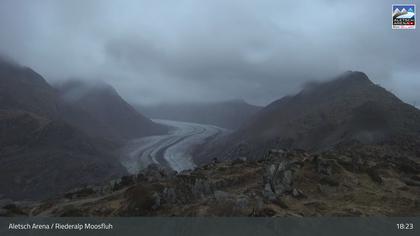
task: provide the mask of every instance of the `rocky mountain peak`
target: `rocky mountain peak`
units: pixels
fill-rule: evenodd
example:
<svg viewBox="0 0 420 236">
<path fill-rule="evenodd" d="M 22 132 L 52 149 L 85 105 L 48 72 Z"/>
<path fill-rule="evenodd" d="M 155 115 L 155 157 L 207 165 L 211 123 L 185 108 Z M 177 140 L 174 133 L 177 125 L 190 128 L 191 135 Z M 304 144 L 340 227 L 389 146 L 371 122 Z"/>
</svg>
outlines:
<svg viewBox="0 0 420 236">
<path fill-rule="evenodd" d="M 248 155 L 255 156 L 268 147 L 296 148 L 308 150 L 321 150 L 330 149 L 341 143 L 353 140 L 364 143 L 375 143 L 388 141 L 399 135 L 413 134 L 415 136 L 420 134 L 420 111 L 402 101 L 392 93 L 372 82 L 364 72 L 349 71 L 329 81 L 312 83 L 305 87 L 300 93 L 280 99 L 270 104 L 257 113 L 251 120 L 230 136 L 221 149 L 228 153 L 237 153 L 231 149 L 238 146 L 241 153 L 248 152 Z"/>
</svg>

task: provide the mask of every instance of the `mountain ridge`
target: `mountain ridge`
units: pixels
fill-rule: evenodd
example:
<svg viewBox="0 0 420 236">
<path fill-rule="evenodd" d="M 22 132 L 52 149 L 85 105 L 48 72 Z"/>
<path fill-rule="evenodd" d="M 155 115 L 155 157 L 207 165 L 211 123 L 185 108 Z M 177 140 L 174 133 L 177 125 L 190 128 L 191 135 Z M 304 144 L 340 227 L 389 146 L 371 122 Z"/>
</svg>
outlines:
<svg viewBox="0 0 420 236">
<path fill-rule="evenodd" d="M 72 105 L 80 108 L 102 124 L 108 132 L 114 134 L 118 139 L 125 140 L 166 133 L 169 129 L 153 122 L 141 114 L 125 101 L 112 86 L 102 82 L 94 82 L 88 83 L 77 80 L 70 80 L 56 86 L 62 99 Z"/>
<path fill-rule="evenodd" d="M 100 108 L 103 112 L 99 116 L 89 110 L 85 110 L 80 104 L 70 103 L 62 98 L 60 91 L 53 87 L 41 76 L 31 69 L 1 58 L 0 66 L 0 196 L 18 199 L 38 199 L 52 196 L 82 185 L 99 183 L 113 179 L 127 173 L 116 155 L 117 149 L 129 138 L 135 137 L 120 134 L 118 129 L 111 129 L 113 125 L 102 119 L 97 119 L 101 116 L 108 117 L 106 109 Z M 139 114 L 122 99 L 115 90 L 109 87 L 101 98 L 90 104 L 90 108 L 94 109 L 96 105 L 105 106 L 100 102 L 115 101 L 109 111 L 115 113 L 115 109 L 128 110 L 131 117 L 122 117 L 121 122 L 129 125 L 136 122 L 140 123 L 146 120 L 146 128 L 153 128 L 153 123 Z M 139 137 L 150 134 L 147 132 L 141 133 L 138 126 L 132 133 L 139 132 Z M 124 122 L 124 118 L 128 118 L 130 122 Z M 163 128 L 160 132 L 166 132 Z"/>
<path fill-rule="evenodd" d="M 234 130 L 238 128 L 258 111 L 261 107 L 246 103 L 244 100 L 237 99 L 235 100 L 230 100 L 218 102 L 195 102 L 174 104 L 176 103 L 159 104 L 154 106 L 137 106 L 136 108 L 142 111 L 151 118 L 162 119 L 167 119 L 179 121 L 198 123 L 214 125 L 224 128 Z"/>
<path fill-rule="evenodd" d="M 420 111 L 414 107 L 403 102 L 393 94 L 370 81 L 366 74 L 359 72 L 347 72 L 330 81 L 319 83 L 313 83 L 295 95 L 287 96 L 273 102 L 259 111 L 246 123 L 219 144 L 211 148 L 223 150 L 222 153 L 232 153 L 228 155 L 252 155 L 270 148 L 280 148 L 301 149 L 313 151 L 330 149 L 343 142 L 355 141 L 368 144 L 389 141 L 393 137 L 403 134 L 412 135 L 416 137 L 420 137 Z M 211 156 L 224 155 L 216 151 Z"/>
</svg>

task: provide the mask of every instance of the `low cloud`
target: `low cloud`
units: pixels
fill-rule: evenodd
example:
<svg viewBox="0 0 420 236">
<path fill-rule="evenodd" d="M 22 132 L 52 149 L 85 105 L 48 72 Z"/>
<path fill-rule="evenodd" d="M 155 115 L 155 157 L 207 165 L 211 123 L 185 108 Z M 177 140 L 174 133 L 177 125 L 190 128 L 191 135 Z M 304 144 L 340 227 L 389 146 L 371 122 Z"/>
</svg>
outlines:
<svg viewBox="0 0 420 236">
<path fill-rule="evenodd" d="M 391 1 L 353 1 L 339 2 L 322 0 L 293 3 L 271 0 L 251 1 L 227 0 L 201 1 L 87 1 L 40 1 L 34 2 L 5 0 L 0 2 L 0 51 L 20 62 L 32 67 L 51 81 L 57 81 L 72 77 L 78 77 L 104 80 L 116 87 L 125 98 L 134 103 L 149 103 L 183 101 L 212 101 L 242 98 L 252 103 L 262 105 L 296 91 L 308 81 L 328 79 L 346 70 L 360 70 L 366 72 L 372 80 L 393 91 L 409 103 L 420 102 L 419 88 L 419 66 L 420 37 L 418 31 L 397 31 L 391 29 Z"/>
</svg>

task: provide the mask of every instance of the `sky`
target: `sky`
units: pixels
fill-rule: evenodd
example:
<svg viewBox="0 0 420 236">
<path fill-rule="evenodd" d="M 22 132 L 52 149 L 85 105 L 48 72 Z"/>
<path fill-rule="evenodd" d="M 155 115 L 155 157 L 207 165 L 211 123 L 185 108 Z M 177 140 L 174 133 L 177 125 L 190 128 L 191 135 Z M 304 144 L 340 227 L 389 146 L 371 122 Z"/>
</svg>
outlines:
<svg viewBox="0 0 420 236">
<path fill-rule="evenodd" d="M 345 1 L 317 0 L 284 1 L 280 0 L 118 0 L 74 0 L 70 1 L 44 0 L 0 0 L 0 54 L 5 55 L 24 65 L 31 67 L 52 83 L 74 78 L 86 80 L 101 80 L 113 85 L 125 99 L 132 103 L 147 104 L 179 102 L 221 101 L 231 99 L 243 99 L 251 104 L 265 105 L 286 95 L 296 93 L 308 81 L 330 79 L 339 74 L 349 70 L 363 71 L 374 82 L 391 91 L 408 103 L 420 105 L 420 30 L 391 30 L 393 0 L 349 0 Z M 398 3 L 416 3 L 416 1 L 402 1 Z"/>
</svg>

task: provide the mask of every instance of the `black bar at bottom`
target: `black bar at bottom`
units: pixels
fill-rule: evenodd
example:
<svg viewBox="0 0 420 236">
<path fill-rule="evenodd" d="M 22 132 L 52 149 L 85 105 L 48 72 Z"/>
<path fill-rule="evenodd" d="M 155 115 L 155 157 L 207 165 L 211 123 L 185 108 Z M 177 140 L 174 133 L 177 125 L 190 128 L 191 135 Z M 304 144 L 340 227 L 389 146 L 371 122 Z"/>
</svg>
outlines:
<svg viewBox="0 0 420 236">
<path fill-rule="evenodd" d="M 5 218 L 0 218 L 0 236 L 17 235 L 108 235 L 128 236 L 132 235 L 171 236 L 208 236 L 220 236 L 229 235 L 248 236 L 283 235 L 287 236 L 302 235 L 343 236 L 347 235 L 364 236 L 378 235 L 382 236 L 391 235 L 420 235 L 420 217 L 404 218 L 371 217 L 349 218 L 329 218 L 325 217 L 309 218 L 192 218 L 163 218 L 159 217 L 149 218 L 138 217 L 134 218 L 40 218 L 36 217 L 28 218 Z"/>
</svg>

